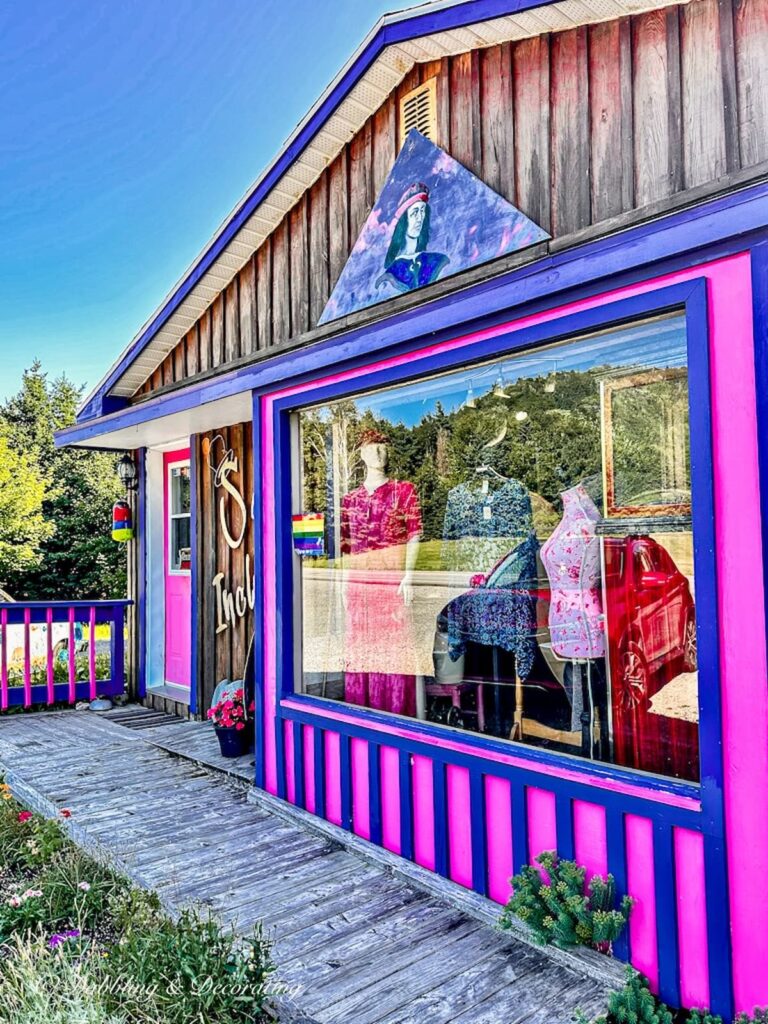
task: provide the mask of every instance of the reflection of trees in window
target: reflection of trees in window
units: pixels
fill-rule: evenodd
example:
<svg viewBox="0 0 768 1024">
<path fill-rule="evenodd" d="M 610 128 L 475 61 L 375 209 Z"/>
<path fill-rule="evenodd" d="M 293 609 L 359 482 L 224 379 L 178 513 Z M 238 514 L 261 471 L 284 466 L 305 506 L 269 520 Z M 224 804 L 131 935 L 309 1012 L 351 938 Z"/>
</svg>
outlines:
<svg viewBox="0 0 768 1024">
<path fill-rule="evenodd" d="M 612 453 L 611 466 L 614 484 L 614 501 L 617 508 L 639 506 L 667 505 L 690 501 L 689 432 L 687 372 L 674 370 L 642 372 L 618 382 L 605 382 L 611 396 L 610 423 L 605 425 L 610 434 Z M 666 375 L 668 379 L 658 379 L 660 375 Z"/>
<path fill-rule="evenodd" d="M 561 513 L 560 492 L 582 481 L 598 505 L 602 505 L 602 469 L 600 411 L 600 380 L 615 376 L 615 368 L 603 366 L 583 371 L 559 371 L 553 391 L 549 374 L 505 384 L 506 400 L 489 393 L 477 399 L 475 408 L 462 407 L 447 413 L 439 403 L 413 427 L 397 421 L 396 405 L 391 419 L 364 408 L 366 399 L 348 400 L 302 414 L 304 505 L 306 511 L 323 511 L 332 519 L 342 495 L 362 483 L 363 470 L 354 452 L 359 433 L 373 427 L 389 437 L 389 476 L 414 482 L 422 508 L 425 540 L 441 538 L 447 492 L 459 483 L 474 479 L 477 465 L 490 464 L 503 476 L 521 481 L 531 492 L 537 524 L 548 532 Z M 616 457 L 627 470 L 626 488 L 646 490 L 658 484 L 667 490 L 688 485 L 687 381 L 664 382 L 662 390 L 637 399 L 629 397 L 622 408 L 620 436 L 616 439 Z M 486 447 L 506 423 L 506 435 L 492 449 Z"/>
</svg>

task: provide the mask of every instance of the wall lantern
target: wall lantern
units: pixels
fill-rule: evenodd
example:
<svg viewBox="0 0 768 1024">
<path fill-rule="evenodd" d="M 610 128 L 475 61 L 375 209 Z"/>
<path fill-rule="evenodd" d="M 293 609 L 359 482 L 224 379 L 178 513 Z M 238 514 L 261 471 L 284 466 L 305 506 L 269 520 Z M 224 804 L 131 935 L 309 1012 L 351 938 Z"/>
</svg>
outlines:
<svg viewBox="0 0 768 1024">
<path fill-rule="evenodd" d="M 117 467 L 118 476 L 125 487 L 127 491 L 134 490 L 137 485 L 137 473 L 135 465 L 130 455 L 126 452 L 120 460 Z"/>
</svg>

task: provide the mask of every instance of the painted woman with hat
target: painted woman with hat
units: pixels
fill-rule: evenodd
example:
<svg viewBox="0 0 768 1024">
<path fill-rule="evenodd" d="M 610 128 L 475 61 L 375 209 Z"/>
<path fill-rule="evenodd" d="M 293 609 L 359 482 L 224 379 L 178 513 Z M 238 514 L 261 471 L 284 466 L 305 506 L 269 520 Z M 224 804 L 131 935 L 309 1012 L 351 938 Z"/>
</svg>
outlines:
<svg viewBox="0 0 768 1024">
<path fill-rule="evenodd" d="M 425 184 L 418 182 L 410 185 L 402 195 L 395 214 L 396 223 L 385 259 L 385 271 L 377 280 L 377 287 L 387 283 L 391 284 L 400 292 L 407 292 L 434 282 L 449 261 L 449 257 L 441 253 L 428 251 L 430 224 L 429 190 Z"/>
</svg>

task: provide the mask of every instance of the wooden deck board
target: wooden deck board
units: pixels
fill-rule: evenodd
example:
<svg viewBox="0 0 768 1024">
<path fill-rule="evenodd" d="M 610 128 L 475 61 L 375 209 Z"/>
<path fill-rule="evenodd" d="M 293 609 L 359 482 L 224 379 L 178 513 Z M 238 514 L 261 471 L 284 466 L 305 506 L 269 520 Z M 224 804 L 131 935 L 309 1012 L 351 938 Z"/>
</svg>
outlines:
<svg viewBox="0 0 768 1024">
<path fill-rule="evenodd" d="M 144 718 L 137 710 L 120 709 L 109 721 L 84 711 L 0 718 L 0 767 L 34 804 L 51 814 L 66 806 L 74 815 L 66 824 L 79 839 L 111 853 L 141 884 L 154 886 L 171 912 L 190 902 L 205 904 L 243 932 L 260 919 L 274 940 L 280 980 L 287 985 L 302 1020 L 310 1024 L 566 1024 L 577 1007 L 594 1014 L 608 1001 L 602 984 L 551 962 L 544 953 L 498 932 L 468 913 L 392 874 L 390 870 L 289 819 L 246 800 L 245 786 L 252 780 L 252 755 L 224 767 L 207 724 Z"/>
</svg>

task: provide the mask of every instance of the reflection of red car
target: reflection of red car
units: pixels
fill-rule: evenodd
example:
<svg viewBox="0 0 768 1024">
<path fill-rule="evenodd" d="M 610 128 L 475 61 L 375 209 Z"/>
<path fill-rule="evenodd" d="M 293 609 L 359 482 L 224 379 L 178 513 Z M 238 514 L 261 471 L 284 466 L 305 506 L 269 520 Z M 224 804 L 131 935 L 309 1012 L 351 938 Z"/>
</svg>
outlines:
<svg viewBox="0 0 768 1024">
<path fill-rule="evenodd" d="M 635 707 L 654 694 L 666 680 L 665 666 L 675 669 L 674 673 L 696 671 L 696 635 L 695 608 L 687 577 L 683 575 L 665 549 L 649 536 L 620 538 L 607 538 L 605 544 L 605 570 L 606 618 L 612 647 L 616 648 L 616 669 L 613 673 L 614 702 L 626 709 Z"/>
<path fill-rule="evenodd" d="M 661 545 L 648 536 L 631 536 L 624 538 L 605 538 L 605 613 L 609 647 L 614 745 L 614 759 L 617 763 L 694 779 L 699 769 L 696 724 L 655 714 L 650 709 L 650 698 L 679 674 L 696 671 L 696 630 L 695 607 L 688 579 Z"/>
</svg>

